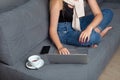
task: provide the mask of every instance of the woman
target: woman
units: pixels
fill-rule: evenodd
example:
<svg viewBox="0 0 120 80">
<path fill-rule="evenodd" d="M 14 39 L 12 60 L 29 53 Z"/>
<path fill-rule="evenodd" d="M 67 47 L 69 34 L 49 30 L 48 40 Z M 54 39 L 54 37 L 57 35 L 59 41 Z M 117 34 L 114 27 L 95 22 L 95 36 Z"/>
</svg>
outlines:
<svg viewBox="0 0 120 80">
<path fill-rule="evenodd" d="M 70 54 L 69 50 L 62 45 L 63 44 L 67 44 L 77 46 L 87 47 L 89 46 L 93 47 L 97 47 L 97 46 L 100 42 L 102 37 L 106 36 L 104 35 L 113 27 L 107 27 L 107 26 L 110 22 L 112 20 L 113 14 L 111 10 L 107 9 L 105 9 L 101 11 L 98 5 L 96 0 L 87 0 L 87 5 L 88 3 L 90 7 L 93 14 L 86 16 L 80 17 L 79 19 L 80 23 L 80 27 L 81 31 L 73 29 L 72 25 L 73 17 L 74 12 L 73 11 L 75 7 L 75 5 L 72 5 L 68 3 L 63 0 L 50 0 L 50 32 L 49 30 L 50 34 L 52 40 L 56 46 L 59 52 L 59 54 L 61 54 L 65 55 Z M 80 0 L 71 0 L 77 2 Z"/>
</svg>

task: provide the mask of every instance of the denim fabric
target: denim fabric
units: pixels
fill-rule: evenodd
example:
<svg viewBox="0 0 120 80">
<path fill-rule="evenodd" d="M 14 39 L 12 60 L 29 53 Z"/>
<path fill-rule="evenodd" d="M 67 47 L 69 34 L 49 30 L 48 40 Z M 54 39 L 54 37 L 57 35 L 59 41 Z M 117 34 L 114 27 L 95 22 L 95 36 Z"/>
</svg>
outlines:
<svg viewBox="0 0 120 80">
<path fill-rule="evenodd" d="M 57 31 L 61 42 L 64 44 L 72 45 L 77 46 L 82 46 L 86 47 L 90 46 L 94 44 L 99 44 L 101 40 L 101 38 L 100 34 L 96 32 L 93 30 L 92 29 L 92 33 L 91 33 L 89 42 L 87 42 L 83 43 L 79 42 L 79 37 L 81 33 L 81 32 L 86 29 L 87 26 L 91 23 L 94 18 L 94 15 L 92 14 L 81 18 L 80 19 L 81 29 L 82 31 L 77 31 L 72 28 L 72 23 L 70 22 L 62 22 L 58 23 L 58 27 Z M 102 11 L 103 15 L 103 19 L 99 25 L 98 26 L 99 29 L 101 30 L 105 29 L 112 19 L 113 15 L 112 11 L 109 9 L 105 9 L 103 10 Z"/>
<path fill-rule="evenodd" d="M 105 29 L 111 21 L 113 17 L 113 12 L 109 9 L 103 9 L 102 12 L 103 16 L 103 20 L 101 22 L 98 26 L 98 27 L 101 31 Z M 86 29 L 87 26 L 91 23 L 94 18 L 94 15 L 93 14 L 80 18 L 81 28 L 82 32 L 85 28 Z"/>
</svg>

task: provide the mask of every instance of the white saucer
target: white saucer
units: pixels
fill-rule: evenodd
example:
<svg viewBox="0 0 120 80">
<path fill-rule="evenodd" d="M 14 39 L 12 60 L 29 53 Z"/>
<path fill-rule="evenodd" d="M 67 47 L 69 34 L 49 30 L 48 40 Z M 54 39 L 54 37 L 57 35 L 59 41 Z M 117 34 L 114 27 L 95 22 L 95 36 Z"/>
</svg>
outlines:
<svg viewBox="0 0 120 80">
<path fill-rule="evenodd" d="M 26 67 L 30 69 L 37 69 L 41 68 L 44 64 L 44 61 L 42 59 L 40 60 L 41 64 L 40 64 L 36 67 L 35 67 L 30 64 L 28 63 L 30 62 L 26 62 Z"/>
</svg>

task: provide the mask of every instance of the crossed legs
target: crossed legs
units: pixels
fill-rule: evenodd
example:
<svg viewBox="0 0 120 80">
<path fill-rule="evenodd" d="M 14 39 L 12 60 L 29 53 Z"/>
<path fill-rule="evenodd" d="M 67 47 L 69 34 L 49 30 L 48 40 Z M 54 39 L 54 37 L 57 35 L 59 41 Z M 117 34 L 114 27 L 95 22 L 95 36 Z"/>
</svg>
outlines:
<svg viewBox="0 0 120 80">
<path fill-rule="evenodd" d="M 106 27 L 102 32 L 100 29 L 96 28 L 94 30 L 100 34 L 102 38 L 108 33 L 108 31 L 112 29 L 112 26 L 110 26 Z M 99 45 L 95 44 L 91 46 L 94 48 L 99 47 L 97 46 Z"/>
</svg>

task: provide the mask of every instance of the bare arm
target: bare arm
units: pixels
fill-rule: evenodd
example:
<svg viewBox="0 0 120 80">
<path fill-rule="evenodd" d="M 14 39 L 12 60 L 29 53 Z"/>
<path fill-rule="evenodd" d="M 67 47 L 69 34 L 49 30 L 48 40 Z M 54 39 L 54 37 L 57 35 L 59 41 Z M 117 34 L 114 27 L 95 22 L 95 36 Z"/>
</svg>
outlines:
<svg viewBox="0 0 120 80">
<path fill-rule="evenodd" d="M 90 35 L 93 29 L 95 29 L 101 21 L 103 17 L 102 13 L 101 12 L 100 8 L 99 7 L 96 0 L 88 0 L 88 3 L 94 15 L 94 18 L 93 20 L 88 26 L 81 34 L 79 39 L 80 42 L 85 42 L 86 40 L 87 39 L 88 42 L 90 38 Z M 88 38 L 88 39 L 87 38 Z"/>
<path fill-rule="evenodd" d="M 96 28 L 101 21 L 103 17 L 102 13 L 98 5 L 96 0 L 88 0 L 89 5 L 95 17 L 94 18 L 90 25 L 87 27 L 91 27 L 92 29 Z"/>
<path fill-rule="evenodd" d="M 50 10 L 50 29 L 49 33 L 50 31 L 50 36 L 52 40 L 58 49 L 58 50 L 60 54 L 67 54 L 70 52 L 65 48 L 64 48 L 60 41 L 60 40 L 58 36 L 57 29 L 58 21 L 61 8 L 62 10 L 62 6 L 59 1 L 60 0 L 52 0 L 55 2 L 49 5 L 51 5 Z"/>
</svg>

